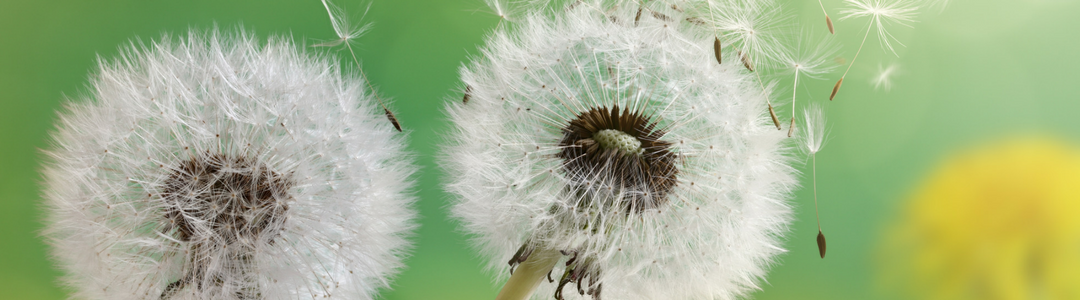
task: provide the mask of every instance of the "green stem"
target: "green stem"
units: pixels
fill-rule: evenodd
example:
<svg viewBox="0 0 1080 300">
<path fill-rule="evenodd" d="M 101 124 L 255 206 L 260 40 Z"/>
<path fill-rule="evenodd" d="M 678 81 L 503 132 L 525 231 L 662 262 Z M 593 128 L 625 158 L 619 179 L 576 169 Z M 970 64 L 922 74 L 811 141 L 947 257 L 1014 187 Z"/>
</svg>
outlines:
<svg viewBox="0 0 1080 300">
<path fill-rule="evenodd" d="M 533 293 L 540 283 L 553 268 L 554 266 L 561 257 L 559 251 L 551 249 L 536 249 L 525 262 L 520 263 L 516 270 L 507 281 L 495 300 L 521 300 L 528 299 Z"/>
</svg>

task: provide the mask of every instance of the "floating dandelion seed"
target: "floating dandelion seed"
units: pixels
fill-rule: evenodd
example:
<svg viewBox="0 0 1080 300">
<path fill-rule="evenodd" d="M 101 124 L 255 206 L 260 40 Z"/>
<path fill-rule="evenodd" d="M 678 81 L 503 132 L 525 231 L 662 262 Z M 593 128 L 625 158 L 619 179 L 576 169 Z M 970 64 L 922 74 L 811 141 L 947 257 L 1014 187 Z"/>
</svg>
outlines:
<svg viewBox="0 0 1080 300">
<path fill-rule="evenodd" d="M 835 34 L 834 26 L 831 19 L 826 10 L 821 0 L 818 0 L 820 6 L 825 16 L 826 22 L 827 27 L 830 33 L 831 34 Z"/>
<path fill-rule="evenodd" d="M 86 98 L 71 103 L 60 118 L 43 176 L 49 214 L 46 235 L 78 299 L 372 299 L 377 288 L 388 286 L 388 277 L 402 266 L 401 257 L 408 243 L 403 237 L 413 229 L 409 178 L 415 170 L 403 153 L 403 137 L 392 132 L 362 81 L 342 74 L 332 59 L 306 53 L 286 38 L 271 38 L 265 45 L 246 33 L 192 32 L 182 38 L 165 37 L 149 46 L 130 46 L 114 61 L 102 62 Z"/>
<path fill-rule="evenodd" d="M 869 17 L 866 29 L 858 50 L 848 65 L 844 73 L 835 85 L 829 99 L 833 101 L 844 79 L 859 56 L 872 29 L 876 29 L 877 34 L 882 47 L 895 55 L 894 42 L 903 46 L 899 41 L 888 32 L 887 27 L 896 24 L 910 27 L 909 23 L 914 22 L 914 16 L 918 6 L 905 0 L 845 0 L 851 7 L 842 11 L 844 15 L 841 20 L 853 18 Z"/>
<path fill-rule="evenodd" d="M 886 91 L 891 90 L 892 84 L 892 77 L 896 74 L 898 67 L 895 63 L 887 67 L 883 67 L 879 65 L 879 70 L 877 74 L 871 81 L 875 89 L 882 89 Z"/>
<path fill-rule="evenodd" d="M 836 66 L 830 63 L 830 59 L 837 51 L 835 44 L 832 40 L 824 39 L 811 39 L 806 37 L 806 35 L 802 35 L 797 38 L 794 46 L 779 59 L 793 75 L 792 100 L 791 110 L 792 112 L 788 134 L 791 138 L 795 131 L 796 126 L 795 115 L 797 110 L 795 104 L 800 76 L 816 79 L 821 79 L 821 75 L 832 71 Z M 807 45 L 809 40 L 817 40 L 821 41 L 814 46 Z"/>
<path fill-rule="evenodd" d="M 817 104 L 812 104 L 804 111 L 805 129 L 803 139 L 806 149 L 811 157 L 812 163 L 813 188 L 815 209 L 815 215 L 819 232 L 816 238 L 816 242 L 818 247 L 821 258 L 824 258 L 826 254 L 826 239 L 821 229 L 820 216 L 818 212 L 818 206 L 816 182 L 816 154 L 822 147 L 827 134 L 827 130 L 825 126 L 825 119 L 823 115 L 823 109 Z"/>
<path fill-rule="evenodd" d="M 345 45 L 358 70 L 364 82 L 368 84 L 368 88 L 373 91 L 376 100 L 383 110 L 386 117 L 398 132 L 402 132 L 402 128 L 395 115 L 390 111 L 371 85 L 356 56 L 351 44 L 353 40 L 363 35 L 366 31 L 370 29 L 370 23 L 360 26 L 349 24 L 347 16 L 348 16 L 344 10 L 334 5 L 327 0 L 321 0 L 327 12 L 330 20 L 338 39 L 327 42 L 313 45 L 317 47 L 331 47 L 341 45 Z M 370 8 L 370 2 L 365 9 L 364 16 Z"/>
<path fill-rule="evenodd" d="M 584 1 L 577 9 L 554 15 L 538 13 L 496 31 L 476 59 L 462 68 L 462 79 L 471 92 L 468 105 L 455 100 L 447 107 L 454 126 L 442 162 L 450 177 L 446 188 L 458 197 L 453 209 L 500 277 L 512 274 L 497 299 L 526 299 L 536 290 L 555 299 L 728 299 L 754 290 L 773 256 L 782 252 L 779 239 L 791 217 L 786 201 L 797 184 L 783 133 L 772 130 L 766 111 L 768 104 L 754 75 L 736 63 L 716 64 L 714 52 L 715 33 L 711 27 L 684 26 L 691 6 L 678 5 L 678 9 L 656 3 Z M 640 7 L 667 17 L 646 13 L 634 21 Z"/>
</svg>

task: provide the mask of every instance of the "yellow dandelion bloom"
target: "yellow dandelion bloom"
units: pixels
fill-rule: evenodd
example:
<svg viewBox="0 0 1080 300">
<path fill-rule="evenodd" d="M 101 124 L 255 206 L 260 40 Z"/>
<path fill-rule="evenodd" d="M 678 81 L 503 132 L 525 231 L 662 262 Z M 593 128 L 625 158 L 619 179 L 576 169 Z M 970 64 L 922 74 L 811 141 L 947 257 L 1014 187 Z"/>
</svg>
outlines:
<svg viewBox="0 0 1080 300">
<path fill-rule="evenodd" d="M 885 278 L 920 299 L 1080 299 L 1080 149 L 1048 139 L 1030 138 L 1007 142 L 961 154 L 949 160 L 932 174 L 903 206 L 903 214 L 884 236 L 881 252 Z"/>
</svg>

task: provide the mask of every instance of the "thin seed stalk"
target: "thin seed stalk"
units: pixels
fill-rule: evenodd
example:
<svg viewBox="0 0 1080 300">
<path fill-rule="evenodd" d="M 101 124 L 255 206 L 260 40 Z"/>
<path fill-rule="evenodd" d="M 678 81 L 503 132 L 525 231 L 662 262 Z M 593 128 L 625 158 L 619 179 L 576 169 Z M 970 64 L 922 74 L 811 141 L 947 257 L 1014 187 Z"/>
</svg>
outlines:
<svg viewBox="0 0 1080 300">
<path fill-rule="evenodd" d="M 551 249 L 538 249 L 528 257 L 528 259 L 520 264 L 515 271 L 507 281 L 495 300 L 524 300 L 529 299 L 535 290 L 561 257 L 559 251 Z"/>
</svg>

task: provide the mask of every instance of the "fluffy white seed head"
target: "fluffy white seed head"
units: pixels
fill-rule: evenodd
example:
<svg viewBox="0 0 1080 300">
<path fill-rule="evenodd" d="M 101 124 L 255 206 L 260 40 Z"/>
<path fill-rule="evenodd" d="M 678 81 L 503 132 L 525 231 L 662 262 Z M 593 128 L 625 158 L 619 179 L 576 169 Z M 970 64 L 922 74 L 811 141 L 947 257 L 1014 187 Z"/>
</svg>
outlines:
<svg viewBox="0 0 1080 300">
<path fill-rule="evenodd" d="M 549 299 L 566 276 L 576 278 L 581 290 L 569 283 L 561 294 L 569 299 L 585 299 L 602 288 L 603 299 L 731 299 L 754 290 L 775 256 L 783 251 L 779 238 L 790 222 L 790 208 L 786 202 L 797 183 L 789 149 L 785 144 L 786 132 L 778 131 L 771 122 L 761 85 L 733 54 L 719 65 L 713 54 L 714 28 L 686 21 L 690 12 L 663 2 L 647 5 L 638 19 L 638 1 L 619 2 L 585 1 L 558 14 L 536 13 L 493 33 L 480 55 L 460 70 L 470 100 L 447 105 L 453 125 L 441 162 L 449 175 L 447 189 L 457 197 L 452 213 L 461 219 L 494 271 L 504 279 L 515 259 L 539 247 L 564 251 L 566 263 L 558 263 L 551 274 L 556 283 L 543 282 L 533 299 Z M 640 155 L 625 155 L 636 147 L 641 147 Z M 621 142 L 630 137 L 634 143 Z"/>
<path fill-rule="evenodd" d="M 415 170 L 403 152 L 403 137 L 392 129 L 361 80 L 340 70 L 333 59 L 306 52 L 281 36 L 264 43 L 244 32 L 213 32 L 191 32 L 181 38 L 166 36 L 148 46 L 128 46 L 117 59 L 102 62 L 92 79 L 86 96 L 71 102 L 60 116 L 44 171 L 48 221 L 45 234 L 78 299 L 372 299 L 377 288 L 388 286 L 388 276 L 396 273 L 408 244 L 404 237 L 414 228 L 410 176 Z"/>
</svg>

